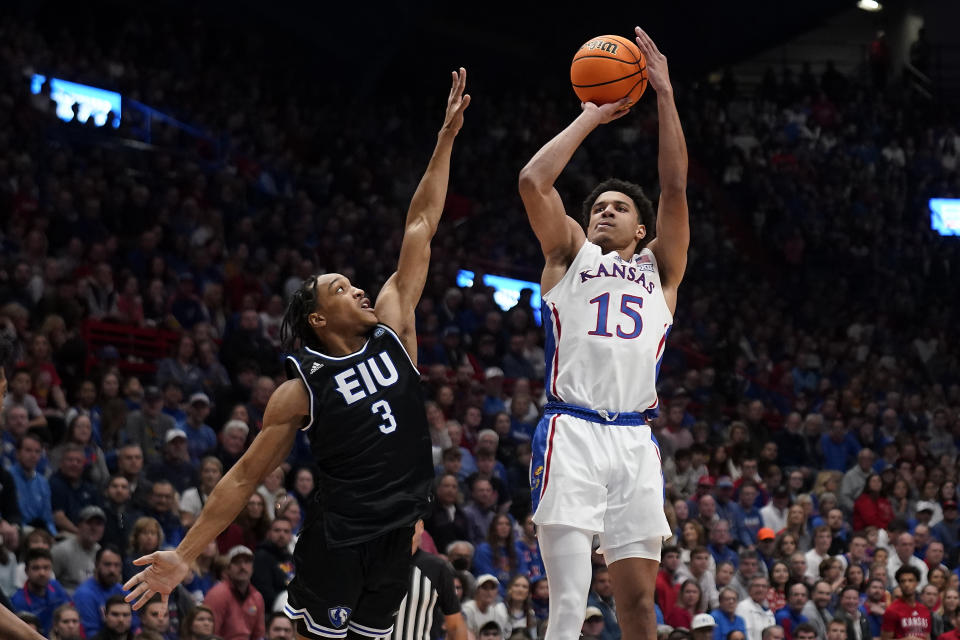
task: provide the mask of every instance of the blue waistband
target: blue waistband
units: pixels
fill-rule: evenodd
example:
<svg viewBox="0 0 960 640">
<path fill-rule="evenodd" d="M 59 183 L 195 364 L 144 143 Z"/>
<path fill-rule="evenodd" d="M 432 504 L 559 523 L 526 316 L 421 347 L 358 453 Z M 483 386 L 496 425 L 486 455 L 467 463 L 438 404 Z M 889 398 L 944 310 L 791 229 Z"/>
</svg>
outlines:
<svg viewBox="0 0 960 640">
<path fill-rule="evenodd" d="M 544 407 L 544 415 L 563 414 L 572 416 L 601 424 L 631 426 L 647 426 L 647 420 L 644 414 L 640 412 L 609 412 L 605 410 L 594 410 L 570 404 L 555 402 L 549 402 Z"/>
</svg>

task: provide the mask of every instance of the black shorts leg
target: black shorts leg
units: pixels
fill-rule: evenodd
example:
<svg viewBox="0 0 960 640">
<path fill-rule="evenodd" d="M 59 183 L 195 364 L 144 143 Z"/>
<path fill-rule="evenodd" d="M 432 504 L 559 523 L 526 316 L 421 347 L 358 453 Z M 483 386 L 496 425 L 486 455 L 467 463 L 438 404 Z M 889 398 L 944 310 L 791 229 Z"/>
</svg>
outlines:
<svg viewBox="0 0 960 640">
<path fill-rule="evenodd" d="M 296 571 L 295 576 L 288 586 L 288 601 L 284 609 L 287 616 L 294 620 L 297 632 L 305 637 L 323 640 L 344 640 L 347 636 L 347 624 L 362 592 L 363 582 L 361 568 L 362 557 L 361 548 L 357 546 L 334 549 L 327 549 L 322 528 L 312 527 L 303 533 L 296 547 L 294 557 Z"/>
<path fill-rule="evenodd" d="M 345 547 L 328 548 L 322 528 L 316 525 L 303 532 L 295 550 L 296 575 L 288 587 L 288 601 L 284 611 L 296 624 L 297 632 L 306 637 L 321 640 L 343 640 L 354 637 L 363 640 L 388 638 L 392 631 L 394 618 L 407 589 L 412 556 L 411 551 L 412 527 L 397 529 L 373 540 Z"/>
<path fill-rule="evenodd" d="M 359 640 L 381 640 L 391 635 L 397 611 L 408 591 L 412 561 L 411 544 L 413 529 L 408 526 L 390 532 L 372 542 L 369 548 L 367 579 L 355 610 L 348 625 L 350 636 L 357 635 Z"/>
</svg>

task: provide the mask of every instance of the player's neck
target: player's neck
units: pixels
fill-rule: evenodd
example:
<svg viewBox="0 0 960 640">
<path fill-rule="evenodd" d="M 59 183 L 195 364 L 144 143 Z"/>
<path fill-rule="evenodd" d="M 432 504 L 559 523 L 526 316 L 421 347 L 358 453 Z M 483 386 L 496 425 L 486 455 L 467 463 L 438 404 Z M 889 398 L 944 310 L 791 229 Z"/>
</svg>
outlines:
<svg viewBox="0 0 960 640">
<path fill-rule="evenodd" d="M 607 245 L 600 245 L 602 253 L 606 254 L 612 252 L 617 253 L 623 260 L 628 262 L 633 259 L 637 248 L 637 243 L 632 243 L 625 247 L 618 247 Z"/>
<path fill-rule="evenodd" d="M 905 595 L 901 595 L 900 600 L 909 606 L 915 606 L 916 602 L 916 594 L 909 595 L 909 597 Z"/>
<path fill-rule="evenodd" d="M 369 338 L 366 334 L 348 336 L 330 335 L 325 336 L 323 343 L 325 353 L 330 356 L 339 357 L 347 356 L 355 353 L 361 350 Z"/>
</svg>

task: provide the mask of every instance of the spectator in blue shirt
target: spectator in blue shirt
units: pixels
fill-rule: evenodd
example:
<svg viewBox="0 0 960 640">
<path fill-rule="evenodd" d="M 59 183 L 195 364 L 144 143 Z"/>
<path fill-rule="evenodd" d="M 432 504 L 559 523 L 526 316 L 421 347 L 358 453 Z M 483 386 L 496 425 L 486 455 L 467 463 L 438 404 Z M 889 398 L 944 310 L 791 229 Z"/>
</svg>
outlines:
<svg viewBox="0 0 960 640">
<path fill-rule="evenodd" d="M 746 634 L 746 625 L 744 619 L 736 614 L 735 611 L 739 600 L 737 592 L 732 588 L 727 587 L 721 590 L 719 596 L 719 607 L 711 611 L 710 614 L 716 623 L 713 632 L 713 636 L 714 640 L 725 640 L 730 632 L 736 630 L 740 631 Z"/>
<path fill-rule="evenodd" d="M 100 493 L 95 486 L 83 479 L 83 475 L 86 459 L 83 447 L 74 443 L 69 443 L 64 446 L 58 471 L 50 477 L 51 504 L 54 521 L 58 529 L 62 532 L 76 533 L 79 514 L 85 506 L 101 504 Z"/>
<path fill-rule="evenodd" d="M 834 470 L 845 472 L 854 464 L 861 447 L 853 433 L 848 431 L 843 420 L 838 418 L 833 420 L 829 432 L 821 436 L 820 442 L 823 458 L 823 468 L 827 470 Z"/>
<path fill-rule="evenodd" d="M 775 620 L 784 630 L 786 640 L 794 640 L 793 631 L 801 624 L 808 623 L 807 617 L 803 615 L 802 611 L 809 597 L 808 587 L 802 582 L 796 582 L 789 587 L 787 594 L 787 605 L 775 613 Z"/>
<path fill-rule="evenodd" d="M 730 562 L 736 569 L 739 565 L 739 559 L 737 554 L 729 545 L 732 540 L 730 532 L 730 525 L 728 521 L 724 520 L 717 520 L 710 532 L 710 540 L 708 548 L 717 565 L 723 562 Z"/>
<path fill-rule="evenodd" d="M 11 470 L 17 490 L 18 502 L 21 514 L 21 521 L 25 524 L 41 523 L 53 536 L 57 534 L 52 508 L 51 488 L 47 479 L 37 471 L 37 465 L 43 453 L 43 443 L 36 434 L 29 432 L 22 437 L 17 450 L 17 461 Z"/>
<path fill-rule="evenodd" d="M 759 510 L 755 504 L 758 491 L 755 481 L 747 480 L 741 484 L 738 502 L 729 506 L 732 514 L 731 531 L 733 538 L 742 546 L 755 546 L 757 542 L 757 534 L 763 523 Z"/>
<path fill-rule="evenodd" d="M 137 517 L 130 516 L 133 521 L 141 515 L 148 516 L 155 519 L 162 528 L 165 544 L 172 548 L 179 544 L 184 535 L 184 530 L 178 511 L 178 506 L 176 500 L 176 492 L 174 486 L 167 479 L 159 479 L 153 484 L 148 500 L 148 505 Z"/>
<path fill-rule="evenodd" d="M 515 575 L 527 575 L 529 570 L 523 551 L 516 542 L 512 522 L 509 516 L 503 515 L 498 515 L 493 518 L 488 531 L 486 540 L 476 547 L 473 563 L 473 571 L 475 575 L 491 574 L 496 576 L 500 584 L 501 597 L 506 597 L 507 593 L 505 587 Z"/>
<path fill-rule="evenodd" d="M 11 602 L 16 610 L 29 612 L 37 616 L 41 626 L 40 630 L 43 635 L 48 635 L 53 622 L 53 612 L 61 605 L 70 601 L 70 597 L 62 586 L 56 580 L 51 579 L 52 569 L 52 557 L 49 550 L 42 548 L 34 548 L 27 552 L 25 564 L 27 579 L 23 587 L 17 590 L 11 598 Z"/>
<path fill-rule="evenodd" d="M 74 602 L 87 638 L 92 638 L 100 629 L 103 621 L 101 613 L 104 609 L 107 599 L 114 595 L 127 595 L 120 585 L 122 564 L 122 556 L 118 548 L 112 545 L 106 545 L 98 551 L 95 560 L 94 575 L 79 585 L 74 594 Z M 138 618 L 134 615 L 134 627 L 138 627 Z"/>
<path fill-rule="evenodd" d="M 185 432 L 187 438 L 189 455 L 192 463 L 198 467 L 203 457 L 216 449 L 217 440 L 215 431 L 205 422 L 210 412 L 210 400 L 206 393 L 199 392 L 193 394 L 190 398 L 186 410 L 186 419 L 179 423 L 178 427 Z"/>
</svg>

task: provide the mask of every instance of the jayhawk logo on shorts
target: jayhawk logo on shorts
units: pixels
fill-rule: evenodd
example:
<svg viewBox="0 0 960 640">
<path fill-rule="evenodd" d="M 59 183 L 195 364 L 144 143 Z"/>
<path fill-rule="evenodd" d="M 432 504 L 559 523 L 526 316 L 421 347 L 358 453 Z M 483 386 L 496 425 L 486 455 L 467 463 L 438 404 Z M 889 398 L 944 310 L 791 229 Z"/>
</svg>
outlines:
<svg viewBox="0 0 960 640">
<path fill-rule="evenodd" d="M 543 465 L 539 465 L 535 470 L 533 479 L 531 483 L 531 488 L 535 489 L 539 487 L 541 480 L 541 476 L 543 473 L 544 468 Z"/>
<path fill-rule="evenodd" d="M 351 613 L 351 609 L 343 606 L 339 606 L 328 609 L 328 616 L 334 627 L 338 628 L 346 624 Z"/>
</svg>

